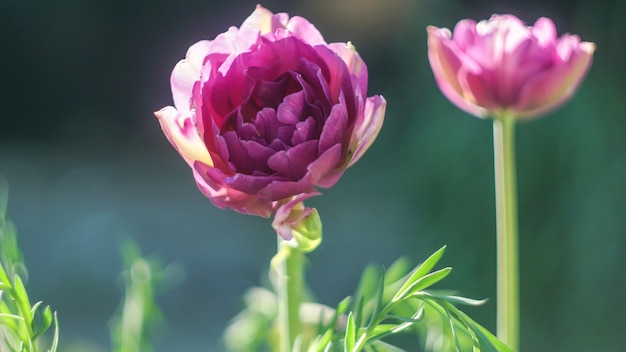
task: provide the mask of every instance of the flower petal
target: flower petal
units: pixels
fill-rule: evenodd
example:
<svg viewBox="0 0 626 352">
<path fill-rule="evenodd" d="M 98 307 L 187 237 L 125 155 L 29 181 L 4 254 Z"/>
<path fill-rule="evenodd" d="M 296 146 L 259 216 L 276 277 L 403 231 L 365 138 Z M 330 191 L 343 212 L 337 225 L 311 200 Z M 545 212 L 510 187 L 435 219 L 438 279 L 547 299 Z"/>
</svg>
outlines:
<svg viewBox="0 0 626 352">
<path fill-rule="evenodd" d="M 557 64 L 553 69 L 545 71 L 534 77 L 522 88 L 517 104 L 511 109 L 517 112 L 516 116 L 521 119 L 526 119 L 539 116 L 554 109 L 562 104 L 572 96 L 585 76 L 591 65 L 595 46 L 593 43 L 586 42 L 580 44 L 573 52 L 568 62 Z"/>
<path fill-rule="evenodd" d="M 225 178 L 221 171 L 199 162 L 193 164 L 194 177 L 199 190 L 217 206 L 222 209 L 228 207 L 241 213 L 269 217 L 273 210 L 273 206 L 272 202 L 262 201 L 255 195 L 246 193 L 227 186 L 224 180 Z"/>
<path fill-rule="evenodd" d="M 182 114 L 186 116 L 190 114 L 192 102 L 192 93 L 195 82 L 199 80 L 204 58 L 208 55 L 211 42 L 207 40 L 203 40 L 196 43 L 189 48 L 185 58 L 177 63 L 172 72 L 170 80 L 174 103 L 177 109 Z"/>
<path fill-rule="evenodd" d="M 272 29 L 272 18 L 274 15 L 273 13 L 262 6 L 258 4 L 255 9 L 251 15 L 244 21 L 240 27 L 240 31 L 243 33 L 247 33 L 260 32 L 260 34 L 264 34 L 269 33 Z"/>
<path fill-rule="evenodd" d="M 477 105 L 474 98 L 466 99 L 469 92 L 464 90 L 459 81 L 459 73 L 464 66 L 471 72 L 481 70 L 476 64 L 472 64 L 468 57 L 460 58 L 463 54 L 450 39 L 451 33 L 445 28 L 441 29 L 433 26 L 428 26 L 428 51 L 429 61 L 436 80 L 436 82 L 443 94 L 451 101 L 460 108 L 473 115 L 480 117 L 486 117 L 488 113 L 487 110 Z"/>
<path fill-rule="evenodd" d="M 365 152 L 371 145 L 377 136 L 383 124 L 386 107 L 386 101 L 382 96 L 378 95 L 366 99 L 363 116 L 363 120 L 357 125 L 350 142 L 350 146 L 351 158 L 348 164 L 350 166 L 360 159 Z"/>
<path fill-rule="evenodd" d="M 198 160 L 208 165 L 213 165 L 212 160 L 208 151 L 197 131 L 191 117 L 183 117 L 174 107 L 168 106 L 156 112 L 155 113 L 161 125 L 163 131 L 170 142 L 191 167 Z"/>
</svg>

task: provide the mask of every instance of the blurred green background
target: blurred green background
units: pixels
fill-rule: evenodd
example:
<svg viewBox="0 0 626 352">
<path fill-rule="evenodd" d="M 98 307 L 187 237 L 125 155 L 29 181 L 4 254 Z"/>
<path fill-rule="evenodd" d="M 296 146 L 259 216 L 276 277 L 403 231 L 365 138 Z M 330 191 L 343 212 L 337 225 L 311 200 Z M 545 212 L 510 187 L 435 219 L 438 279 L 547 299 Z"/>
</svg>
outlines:
<svg viewBox="0 0 626 352">
<path fill-rule="evenodd" d="M 353 291 L 362 268 L 371 261 L 386 265 L 405 254 L 417 263 L 445 243 L 449 248 L 441 262 L 456 269 L 443 285 L 475 298 L 492 298 L 485 306 L 468 310 L 471 316 L 493 331 L 495 326 L 495 233 L 491 123 L 462 113 L 438 92 L 426 58 L 426 25 L 452 28 L 460 18 L 486 19 L 493 13 L 513 13 L 530 24 L 543 15 L 555 20 L 559 33 L 572 32 L 598 45 L 592 70 L 573 100 L 545 118 L 517 125 L 521 269 L 522 351 L 626 351 L 625 329 L 626 267 L 626 65 L 626 3 L 622 0 L 495 1 L 491 0 L 275 0 L 262 3 L 270 10 L 304 16 L 316 25 L 329 41 L 352 41 L 370 67 L 370 94 L 383 94 L 389 102 L 383 131 L 369 152 L 336 185 L 308 203 L 318 208 L 325 226 L 325 240 L 311 256 L 307 279 L 322 303 L 332 305 Z M 256 1 L 156 0 L 152 1 L 70 0 L 0 0 L 0 106 L 0 173 L 8 179 L 11 189 L 9 212 L 16 225 L 30 275 L 28 286 L 32 300 L 43 300 L 60 312 L 61 350 L 80 345 L 94 351 L 109 349 L 108 327 L 121 295 L 119 244 L 132 236 L 144 251 L 185 268 L 179 284 L 158 296 L 168 325 L 155 337 L 156 351 L 219 351 L 222 328 L 241 308 L 241 294 L 264 277 L 276 244 L 269 220 L 217 209 L 197 191 L 188 167 L 165 139 L 152 112 L 171 103 L 169 76 L 174 65 L 195 41 L 213 38 L 231 25 L 238 25 L 253 11 Z"/>
</svg>

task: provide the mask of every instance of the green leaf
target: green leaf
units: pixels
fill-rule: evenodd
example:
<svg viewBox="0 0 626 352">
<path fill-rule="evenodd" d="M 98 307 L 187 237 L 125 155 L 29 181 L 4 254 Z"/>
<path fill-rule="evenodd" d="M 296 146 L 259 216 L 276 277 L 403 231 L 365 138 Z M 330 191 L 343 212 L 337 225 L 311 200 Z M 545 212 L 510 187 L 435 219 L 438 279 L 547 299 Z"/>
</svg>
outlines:
<svg viewBox="0 0 626 352">
<path fill-rule="evenodd" d="M 460 310 L 449 303 L 443 302 L 447 309 L 451 311 L 454 314 L 476 333 L 476 336 L 479 340 L 481 344 L 481 351 L 491 352 L 489 351 L 498 352 L 512 352 L 512 349 L 505 344 L 490 332 L 472 319 Z"/>
<path fill-rule="evenodd" d="M 411 317 L 395 316 L 388 316 L 388 318 L 398 320 L 403 322 L 400 324 L 382 324 L 376 327 L 385 326 L 381 329 L 375 329 L 369 340 L 378 340 L 390 335 L 400 333 L 407 329 L 416 323 L 420 321 L 424 311 L 422 302 L 420 302 L 420 306 L 416 311 Z"/>
<path fill-rule="evenodd" d="M 450 328 L 451 333 L 454 341 L 455 347 L 457 352 L 461 352 L 461 348 L 459 340 L 456 329 L 455 328 L 455 323 L 454 319 L 450 316 L 449 311 L 445 311 L 447 317 Z"/>
<path fill-rule="evenodd" d="M 380 272 L 379 277 L 375 299 L 375 304 L 369 321 L 368 326 L 374 325 L 375 320 L 378 315 L 383 304 L 382 300 L 383 300 L 384 287 L 385 279 L 385 270 L 383 267 Z"/>
<path fill-rule="evenodd" d="M 14 314 L 6 313 L 0 313 L 0 318 L 4 318 L 13 319 L 21 321 L 25 320 L 20 316 Z"/>
<path fill-rule="evenodd" d="M 350 312 L 351 315 L 354 311 L 354 324 L 356 327 L 360 327 L 364 314 L 365 297 L 361 296 L 357 304 L 356 309 L 352 309 L 354 310 Z"/>
<path fill-rule="evenodd" d="M 360 327 L 364 317 L 364 309 L 366 304 L 376 295 L 378 282 L 379 282 L 379 269 L 374 265 L 370 264 L 365 269 L 362 274 L 355 292 L 353 296 L 355 299 L 352 309 L 355 316 L 355 325 Z"/>
<path fill-rule="evenodd" d="M 31 310 L 30 304 L 27 293 L 24 286 L 22 281 L 19 275 L 15 275 L 14 284 L 14 299 L 24 319 L 26 325 L 31 329 L 32 320 L 32 316 L 29 314 Z"/>
<path fill-rule="evenodd" d="M 34 340 L 40 336 L 48 330 L 52 323 L 52 319 L 53 319 L 51 310 L 49 306 L 45 306 L 43 313 L 41 315 L 42 319 L 39 327 L 37 328 L 33 326 L 34 334 L 32 339 Z M 40 303 L 42 302 L 38 302 L 38 304 Z M 33 323 L 34 325 L 34 320 Z"/>
<path fill-rule="evenodd" d="M 352 300 L 352 297 L 349 296 L 345 298 L 337 305 L 336 314 L 337 317 L 344 314 L 348 309 Z"/>
<path fill-rule="evenodd" d="M 344 352 L 352 352 L 354 348 L 355 344 L 356 332 L 356 328 L 353 316 L 351 311 L 348 317 L 347 321 L 345 334 L 344 339 Z"/>
<path fill-rule="evenodd" d="M 391 284 L 401 279 L 406 276 L 411 269 L 408 257 L 401 257 L 395 261 L 386 269 L 386 273 L 385 282 L 386 285 Z"/>
<path fill-rule="evenodd" d="M 416 268 L 398 291 L 396 295 L 392 299 L 392 303 L 400 299 L 406 295 L 415 282 L 420 279 L 430 271 L 438 262 L 442 256 L 445 251 L 446 246 L 444 246 L 434 253 L 428 258 L 420 265 Z"/>
<path fill-rule="evenodd" d="M 378 341 L 373 341 L 372 344 L 376 349 L 376 351 L 395 352 L 406 352 L 406 350 L 400 348 L 380 340 L 376 340 Z"/>
<path fill-rule="evenodd" d="M 8 290 L 12 288 L 12 286 L 1 262 L 0 265 L 0 290 Z"/>
<path fill-rule="evenodd" d="M 408 287 L 405 294 L 402 295 L 402 297 L 407 297 L 414 293 L 418 292 L 428 287 L 429 287 L 445 278 L 452 271 L 452 267 L 447 267 L 431 273 L 413 282 L 413 284 Z"/>
<path fill-rule="evenodd" d="M 31 316 L 34 317 L 37 310 L 42 303 L 42 301 L 39 301 L 37 302 L 32 306 L 31 311 Z"/>
<path fill-rule="evenodd" d="M 478 306 L 482 305 L 488 301 L 487 299 L 478 300 L 459 296 L 439 294 L 432 292 L 421 291 L 415 293 L 411 296 L 417 298 L 426 297 L 430 297 L 435 298 L 446 301 L 453 304 L 457 304 L 473 306 Z"/>
<path fill-rule="evenodd" d="M 58 313 L 54 312 L 54 323 L 55 329 L 53 339 L 51 346 L 51 348 L 47 351 L 50 352 L 56 352 L 58 347 L 59 337 L 59 326 L 57 314 Z"/>
<path fill-rule="evenodd" d="M 308 351 L 312 351 L 321 352 L 329 348 L 330 345 L 332 345 L 333 329 L 329 329 L 325 331 L 323 335 L 319 335 L 315 337 L 315 338 L 311 343 L 308 349 Z"/>
</svg>

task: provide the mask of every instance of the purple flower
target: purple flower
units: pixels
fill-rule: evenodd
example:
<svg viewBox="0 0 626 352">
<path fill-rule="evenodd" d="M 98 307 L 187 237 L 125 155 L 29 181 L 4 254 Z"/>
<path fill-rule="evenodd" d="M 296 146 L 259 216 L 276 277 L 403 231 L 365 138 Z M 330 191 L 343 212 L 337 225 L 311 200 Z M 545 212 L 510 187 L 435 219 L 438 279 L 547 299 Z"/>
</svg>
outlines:
<svg viewBox="0 0 626 352">
<path fill-rule="evenodd" d="M 346 168 L 355 163 L 372 143 L 382 126 L 386 105 L 383 96 L 367 97 L 367 67 L 350 43 L 326 43 L 316 28 L 304 18 L 272 13 L 258 5 L 256 9 L 239 28 L 232 27 L 212 40 L 203 40 L 189 47 L 186 58 L 175 66 L 171 76 L 171 83 L 175 107 L 168 106 L 155 113 L 167 138 L 191 167 L 199 189 L 219 208 L 228 207 L 240 212 L 268 217 L 275 211 L 278 218 L 295 222 L 292 207 L 308 198 L 319 194 L 315 187 L 330 187 L 336 183 Z M 297 211 L 298 218 L 302 219 L 311 214 L 311 209 Z M 291 236 L 288 230 L 278 232 L 288 240 Z"/>
<path fill-rule="evenodd" d="M 578 36 L 566 34 L 558 38 L 554 24 L 549 18 L 539 18 L 533 26 L 529 27 L 513 15 L 494 15 L 487 21 L 461 20 L 452 33 L 447 28 L 428 27 L 428 44 L 429 60 L 438 85 L 446 97 L 463 110 L 478 117 L 495 116 L 512 113 L 517 119 L 527 119 L 541 115 L 559 106 L 572 96 L 591 65 L 595 44 L 588 42 L 582 42 Z"/>
</svg>

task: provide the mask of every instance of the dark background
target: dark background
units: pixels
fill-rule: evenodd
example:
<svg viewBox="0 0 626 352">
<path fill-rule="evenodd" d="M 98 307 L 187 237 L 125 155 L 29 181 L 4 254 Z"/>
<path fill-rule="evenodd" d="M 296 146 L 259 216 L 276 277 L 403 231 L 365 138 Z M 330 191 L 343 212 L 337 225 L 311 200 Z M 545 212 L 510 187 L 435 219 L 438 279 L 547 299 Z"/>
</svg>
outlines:
<svg viewBox="0 0 626 352">
<path fill-rule="evenodd" d="M 493 331 L 495 324 L 495 233 L 491 123 L 464 114 L 440 95 L 426 59 L 426 25 L 452 28 L 460 18 L 486 19 L 493 13 L 513 13 L 530 24 L 543 15 L 555 20 L 559 33 L 571 32 L 597 44 L 593 67 L 573 101 L 545 118 L 517 125 L 521 270 L 521 348 L 526 351 L 626 351 L 624 304 L 626 296 L 626 110 L 623 96 L 626 86 L 626 2 L 619 0 L 499 1 L 421 0 L 287 0 L 263 2 L 269 10 L 304 16 L 317 26 L 329 42 L 352 40 L 370 69 L 370 94 L 383 94 L 389 103 L 383 132 L 368 153 L 336 185 L 308 203 L 318 208 L 325 225 L 325 240 L 310 257 L 308 280 L 321 302 L 332 305 L 353 291 L 362 268 L 371 261 L 386 265 L 404 254 L 417 263 L 445 243 L 449 248 L 441 262 L 456 269 L 441 287 L 456 289 L 473 298 L 492 298 L 485 306 L 468 310 L 470 315 Z M 28 287 L 32 300 L 44 300 L 60 313 L 61 350 L 108 351 L 108 327 L 121 295 L 119 245 L 125 237 L 135 238 L 144 252 L 185 268 L 179 284 L 158 296 L 168 323 L 155 338 L 156 351 L 218 351 L 222 327 L 240 310 L 243 291 L 260 282 L 276 247 L 269 220 L 217 209 L 196 190 L 189 168 L 165 139 L 152 112 L 171 103 L 169 72 L 194 41 L 213 38 L 231 25 L 237 26 L 253 11 L 256 1 L 212 1 L 0 0 L 0 173 L 8 179 L 11 189 L 9 212 L 17 227 L 30 275 Z"/>
</svg>

